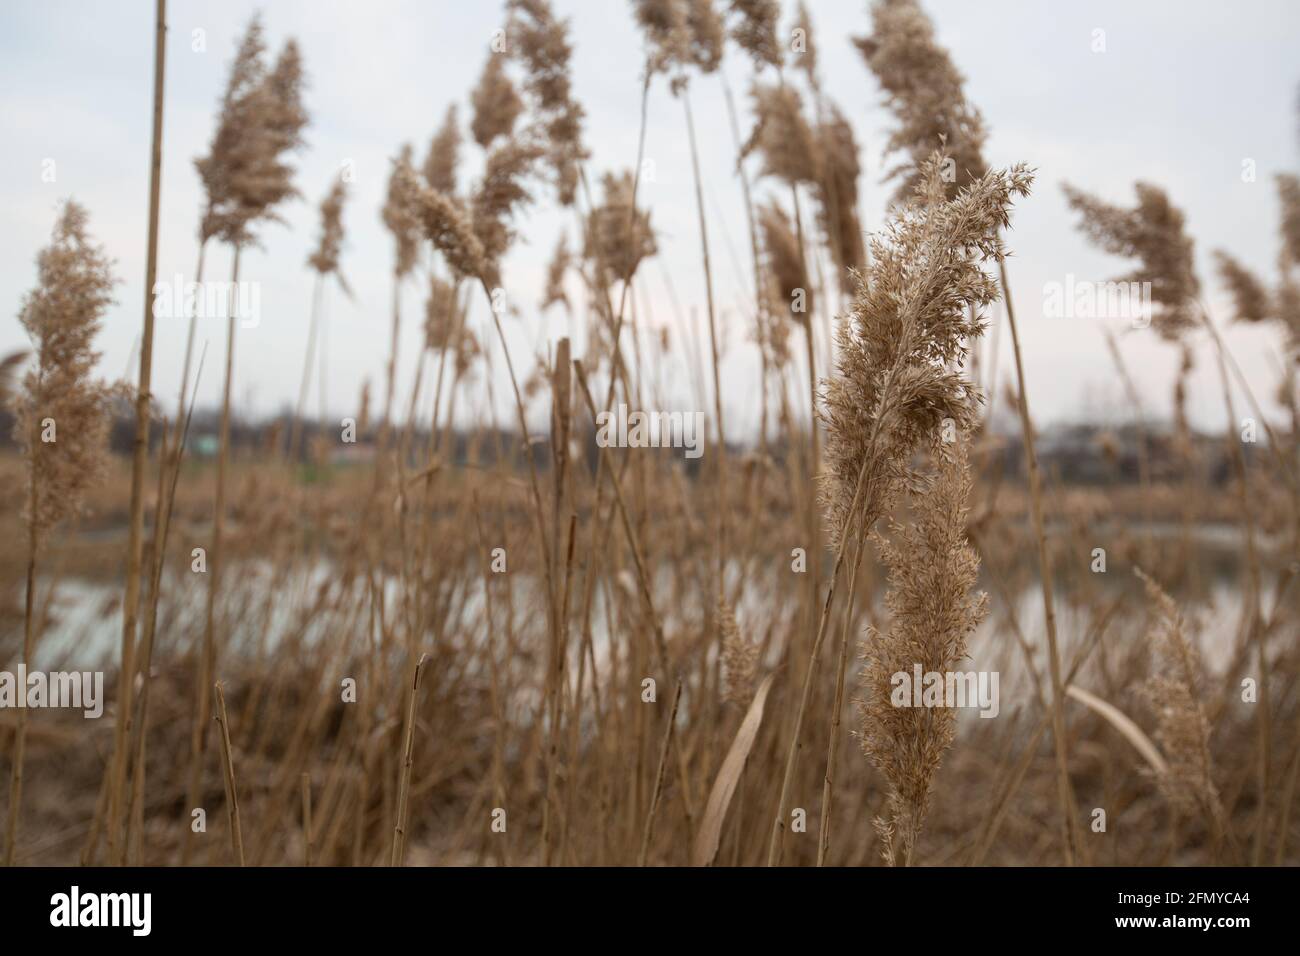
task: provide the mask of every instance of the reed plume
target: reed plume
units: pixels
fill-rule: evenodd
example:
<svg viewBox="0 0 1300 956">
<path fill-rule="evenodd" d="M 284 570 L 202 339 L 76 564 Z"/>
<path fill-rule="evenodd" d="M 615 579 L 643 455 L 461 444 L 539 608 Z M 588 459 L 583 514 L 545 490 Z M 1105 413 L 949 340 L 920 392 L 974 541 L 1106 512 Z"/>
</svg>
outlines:
<svg viewBox="0 0 1300 956">
<path fill-rule="evenodd" d="M 556 18 L 548 0 L 509 0 L 507 6 L 509 17 L 508 33 L 512 44 L 511 52 L 523 63 L 526 73 L 524 88 L 532 101 L 536 139 L 545 144 L 546 155 L 552 170 L 559 203 L 571 206 L 576 198 L 580 166 L 589 155 L 582 141 L 584 111 L 573 96 L 570 60 L 572 53 L 568 22 Z"/>
<path fill-rule="evenodd" d="M 533 171 L 535 163 L 545 154 L 543 148 L 528 140 L 516 137 L 496 145 L 487 156 L 484 174 L 470 202 L 470 222 L 482 250 L 482 279 L 488 287 L 500 286 L 500 261 L 516 236 L 511 220 L 515 212 L 533 201 L 527 182 Z"/>
<path fill-rule="evenodd" d="M 844 270 L 859 270 L 863 267 L 865 253 L 863 233 L 857 210 L 858 196 L 858 181 L 861 171 L 853 129 L 838 107 L 831 104 L 827 116 L 816 127 L 816 153 L 819 159 L 815 189 L 818 206 L 818 224 L 826 238 L 835 264 L 843 275 Z"/>
<path fill-rule="evenodd" d="M 309 119 L 301 99 L 305 82 L 300 52 L 292 38 L 285 43 L 273 69 L 241 97 L 229 104 L 230 117 L 223 112 L 211 153 L 212 157 L 222 148 L 227 156 L 215 161 L 226 169 L 226 203 L 216 210 L 217 236 L 231 245 L 242 246 L 255 241 L 253 226 L 260 221 L 283 221 L 275 207 L 299 194 L 293 183 L 294 170 L 286 156 L 304 145 L 302 132 Z M 232 141 L 218 142 L 223 132 L 235 131 L 238 137 Z M 244 51 L 242 45 L 234 69 L 241 70 Z"/>
<path fill-rule="evenodd" d="M 1225 819 L 1222 802 L 1214 780 L 1214 769 L 1210 754 L 1210 725 L 1202 705 L 1204 676 L 1199 652 L 1188 636 L 1185 622 L 1175 603 L 1156 581 L 1139 568 L 1134 571 L 1142 581 L 1155 619 L 1149 636 L 1152 663 L 1150 675 L 1142 686 L 1141 692 L 1156 716 L 1157 726 L 1154 736 L 1166 759 L 1167 769 L 1157 779 L 1161 792 L 1170 803 L 1181 812 L 1201 815 L 1219 837 L 1223 836 Z"/>
<path fill-rule="evenodd" d="M 752 59 L 757 71 L 768 65 L 780 70 L 783 58 L 782 47 L 777 35 L 780 12 L 780 6 L 778 0 L 731 0 L 730 9 L 733 21 L 731 31 L 732 38 Z"/>
<path fill-rule="evenodd" d="M 244 156 L 241 144 L 252 137 L 257 124 L 255 98 L 266 77 L 264 30 L 259 15 L 255 15 L 247 27 L 232 64 L 221 101 L 217 125 L 207 154 L 194 161 L 205 190 L 205 207 L 200 219 L 199 237 L 202 243 L 218 235 L 227 236 L 237 229 L 234 219 L 237 202 L 234 189 L 238 161 Z"/>
<path fill-rule="evenodd" d="M 909 526 L 892 525 L 892 540 L 877 538 L 890 581 L 885 601 L 890 617 L 889 628 L 882 632 L 869 626 L 862 648 L 861 740 L 863 751 L 889 783 L 888 816 L 874 821 L 882 840 L 882 855 L 889 865 L 910 865 L 940 764 L 955 735 L 956 717 L 952 706 L 917 707 L 908 699 L 898 704 L 896 675 L 912 675 L 917 664 L 923 673 L 955 671 L 967 654 L 967 641 L 987 612 L 987 595 L 971 593 L 979 573 L 979 560 L 966 539 L 966 521 L 971 479 L 963 435 L 949 447 L 938 441 L 933 448 L 938 464 L 937 475 L 911 492 L 916 518 Z"/>
<path fill-rule="evenodd" d="M 1008 226 L 1013 199 L 1027 195 L 1034 177 L 1025 165 L 989 172 L 949 199 L 942 176 L 943 157 L 935 152 L 926 163 L 912 204 L 897 210 L 881 236 L 873 237 L 870 267 L 859 282 L 853 309 L 838 329 L 837 374 L 823 383 L 823 401 L 819 413 L 827 433 L 826 464 L 820 495 L 836 556 L 821 612 L 788 749 L 782 786 L 769 845 L 768 864 L 777 864 L 802 726 L 848 540 L 862 540 L 915 476 L 910 466 L 915 451 L 930 444 L 946 423 L 962 434 L 975 425 L 978 392 L 959 372 L 970 339 L 982 333 L 984 324 L 978 312 L 998 298 L 998 284 L 981 266 L 1006 255 L 999 233 Z"/>
<path fill-rule="evenodd" d="M 484 248 L 475 231 L 467 209 L 458 201 L 430 188 L 419 181 L 409 163 L 399 159 L 395 166 L 391 182 L 395 203 L 405 210 L 403 214 L 414 228 L 422 230 L 456 275 L 477 278 L 486 274 L 487 268 Z"/>
<path fill-rule="evenodd" d="M 808 275 L 804 258 L 800 253 L 799 242 L 791 218 L 774 202 L 770 202 L 759 208 L 759 224 L 763 240 L 765 271 L 771 287 L 771 310 L 774 316 L 785 316 L 803 325 L 809 322 L 814 302 L 812 284 Z"/>
<path fill-rule="evenodd" d="M 949 419 L 960 432 L 974 427 L 980 397 L 958 370 L 970 340 L 986 328 L 978 312 L 999 298 L 998 284 L 980 266 L 1006 255 L 999 233 L 1009 225 L 1009 212 L 1015 198 L 1028 195 L 1033 177 L 1026 165 L 986 173 L 948 200 L 941 173 L 943 158 L 936 152 L 925 165 L 913 203 L 896 214 L 881 236 L 872 238 L 870 264 L 859 285 L 851 312 L 838 331 L 837 374 L 825 382 L 822 416 L 826 432 L 827 473 L 822 490 L 823 505 L 835 545 L 856 520 L 864 534 L 893 502 L 908 480 L 910 459 Z"/>
<path fill-rule="evenodd" d="M 504 67 L 504 58 L 494 53 L 489 56 L 479 81 L 471 95 L 473 114 L 471 122 L 471 134 L 478 145 L 486 150 L 497 137 L 510 137 L 524 105 Z"/>
<path fill-rule="evenodd" d="M 656 254 L 657 244 L 649 212 L 641 208 L 633 208 L 634 176 L 629 170 L 618 173 L 607 173 L 602 177 L 603 201 L 591 210 L 586 218 L 583 255 L 590 261 L 596 263 L 606 284 L 631 281 L 642 261 Z"/>
<path fill-rule="evenodd" d="M 901 179 L 895 197 L 902 202 L 912 193 L 925 162 L 934 150 L 941 150 L 949 162 L 944 173 L 950 195 L 984 174 L 986 167 L 982 154 L 986 133 L 981 113 L 965 98 L 963 77 L 946 50 L 937 41 L 932 23 L 915 0 L 877 0 L 872 6 L 872 34 L 853 40 L 886 95 L 886 102 L 900 124 L 887 139 L 886 151 L 903 153 L 908 159 L 889 172 L 887 178 Z"/>
<path fill-rule="evenodd" d="M 733 609 L 723 596 L 717 598 L 716 614 L 722 651 L 723 683 L 723 700 L 746 709 L 753 697 L 756 683 L 759 649 L 756 643 L 742 634 Z"/>
<path fill-rule="evenodd" d="M 347 183 L 338 176 L 320 205 L 320 235 L 317 247 L 308 258 L 308 264 L 321 276 L 333 276 L 346 293 L 351 294 L 350 288 L 339 268 L 339 259 L 346 232 L 341 218 L 348 194 Z"/>
<path fill-rule="evenodd" d="M 572 262 L 572 255 L 568 247 L 567 234 L 562 232 L 557 242 L 547 269 L 547 280 L 543 299 L 539 305 L 539 309 L 544 312 L 554 305 L 562 305 L 566 312 L 571 312 L 571 305 L 564 287 L 564 280 Z"/>
<path fill-rule="evenodd" d="M 100 479 L 107 461 L 108 402 L 113 392 L 91 376 L 99 357 L 92 345 L 112 296 L 113 278 L 109 258 L 88 236 L 86 210 L 74 201 L 64 202 L 49 243 L 37 256 L 37 286 L 23 298 L 18 318 L 32 343 L 35 362 L 23 379 L 15 403 L 14 438 L 23 450 L 27 480 L 26 521 L 28 551 L 22 663 L 32 665 L 38 630 L 34 597 L 37 560 L 43 538 L 55 525 L 77 512 L 87 491 Z M 22 792 L 28 709 L 21 707 L 15 731 L 5 843 L 4 865 L 14 864 Z"/>
<path fill-rule="evenodd" d="M 411 204 L 409 195 L 404 189 L 404 172 L 412 169 L 412 150 L 410 144 L 403 144 L 396 159 L 390 174 L 385 202 L 381 210 L 382 222 L 392 235 L 394 246 L 394 273 L 397 278 L 403 278 L 413 269 L 417 261 L 420 226 L 416 211 Z"/>
<path fill-rule="evenodd" d="M 23 447 L 30 492 L 25 518 L 36 538 L 76 512 L 87 490 L 99 482 L 106 462 L 107 409 L 111 391 L 91 376 L 99 356 L 92 345 L 116 285 L 106 253 L 89 237 L 87 212 L 71 199 L 63 204 L 48 246 L 37 256 L 38 285 L 24 297 L 18 318 L 33 345 L 34 365 L 23 378 L 15 409 L 14 439 Z"/>
<path fill-rule="evenodd" d="M 1269 293 L 1263 283 L 1251 270 L 1230 254 L 1221 250 L 1215 250 L 1214 256 L 1220 277 L 1232 296 L 1234 307 L 1234 319 L 1239 322 L 1254 323 L 1260 322 L 1272 313 Z"/>
<path fill-rule="evenodd" d="M 632 0 L 636 20 L 646 38 L 648 50 L 647 67 L 652 73 L 666 71 L 674 65 L 687 62 L 690 58 L 691 36 L 687 24 L 684 0 Z"/>
<path fill-rule="evenodd" d="M 801 98 L 797 90 L 788 85 L 756 83 L 752 91 L 756 125 L 742 151 L 742 157 L 757 152 L 762 160 L 761 174 L 773 176 L 792 186 L 801 183 L 812 184 L 818 181 L 818 162 L 816 140 L 812 129 L 805 117 Z"/>
<path fill-rule="evenodd" d="M 1150 283 L 1152 301 L 1157 307 L 1151 317 L 1152 325 L 1165 341 L 1175 342 L 1198 322 L 1195 305 L 1200 283 L 1194 273 L 1193 240 L 1185 233 L 1183 213 L 1172 204 L 1164 190 L 1152 184 L 1140 182 L 1134 185 L 1138 200 L 1133 208 L 1120 207 L 1101 201 L 1067 184 L 1063 186 L 1070 206 L 1082 215 L 1080 227 L 1090 240 L 1109 253 L 1139 260 L 1139 267 L 1120 281 Z"/>
<path fill-rule="evenodd" d="M 720 67 L 724 53 L 726 35 L 725 24 L 715 5 L 713 0 L 686 0 L 686 27 L 688 35 L 687 60 L 704 74 L 714 73 Z"/>
<path fill-rule="evenodd" d="M 1278 257 L 1279 278 L 1276 290 L 1272 290 L 1251 270 L 1232 255 L 1222 250 L 1215 250 L 1214 257 L 1220 278 L 1232 297 L 1235 321 L 1256 323 L 1271 319 L 1276 321 L 1287 340 L 1287 348 L 1300 362 L 1300 291 L 1295 274 L 1295 267 L 1300 264 L 1300 179 L 1290 174 L 1279 174 L 1277 178 L 1278 196 L 1281 207 L 1280 250 Z"/>
<path fill-rule="evenodd" d="M 424 329 L 426 349 L 437 350 L 448 348 L 452 342 L 458 309 L 456 285 L 433 274 L 429 281 L 429 288 L 426 300 Z"/>
<path fill-rule="evenodd" d="M 457 191 L 456 176 L 462 137 L 458 123 L 456 104 L 448 106 L 443 123 L 433 136 L 423 168 L 424 177 L 431 187 L 449 196 L 454 196 Z"/>
</svg>

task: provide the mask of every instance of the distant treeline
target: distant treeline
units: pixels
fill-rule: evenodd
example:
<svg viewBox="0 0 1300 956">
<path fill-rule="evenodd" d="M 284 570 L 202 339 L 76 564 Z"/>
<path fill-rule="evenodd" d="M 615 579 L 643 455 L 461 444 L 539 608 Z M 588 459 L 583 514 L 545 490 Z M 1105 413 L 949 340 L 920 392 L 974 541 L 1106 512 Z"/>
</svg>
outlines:
<svg viewBox="0 0 1300 956">
<path fill-rule="evenodd" d="M 1091 423 L 1050 427 L 1039 436 L 1038 452 L 1041 466 L 1059 481 L 1080 485 L 1136 484 L 1141 480 L 1143 437 L 1136 426 L 1110 427 Z M 1231 479 L 1232 453 L 1223 435 L 1192 433 L 1184 439 L 1169 430 L 1155 429 L 1145 436 L 1145 449 L 1152 482 L 1164 482 L 1198 478 L 1217 486 Z M 524 465 L 517 431 L 492 428 L 457 430 L 442 439 L 452 447 L 442 449 L 442 457 L 457 466 L 471 462 L 490 467 L 506 456 L 517 466 Z M 294 416 L 288 412 L 257 421 L 236 417 L 231 422 L 232 448 L 284 455 Z M 979 437 L 981 453 L 1008 479 L 1025 476 L 1023 441 L 1019 434 L 989 433 Z M 338 463 L 369 458 L 375 447 L 379 426 L 372 423 L 357 433 L 354 444 L 341 442 L 339 421 L 328 421 L 330 460 Z M 187 455 L 201 459 L 214 454 L 219 428 L 218 410 L 196 410 L 191 423 Z M 109 443 L 114 454 L 129 455 L 135 432 L 134 410 L 123 401 L 114 410 Z M 407 438 L 411 466 L 422 466 L 430 441 L 429 429 L 416 427 Z M 698 473 L 702 459 L 689 459 L 675 448 L 642 448 L 638 453 L 680 459 L 688 477 Z M 306 462 L 320 453 L 312 449 L 317 435 L 323 434 L 320 421 L 308 420 L 303 423 L 304 440 L 297 457 Z M 0 449 L 16 450 L 13 412 L 0 408 Z M 533 454 L 538 468 L 545 469 L 551 461 L 547 436 L 534 434 Z M 766 452 L 774 464 L 784 464 L 789 450 L 788 438 L 768 442 Z M 728 442 L 730 452 L 739 456 L 760 453 L 757 441 L 746 443 Z M 1261 432 L 1257 443 L 1244 442 L 1247 461 L 1262 451 L 1268 437 Z M 594 428 L 586 436 L 587 460 L 594 467 L 597 451 Z M 155 447 L 162 429 L 156 421 L 151 434 L 151 447 Z"/>
</svg>

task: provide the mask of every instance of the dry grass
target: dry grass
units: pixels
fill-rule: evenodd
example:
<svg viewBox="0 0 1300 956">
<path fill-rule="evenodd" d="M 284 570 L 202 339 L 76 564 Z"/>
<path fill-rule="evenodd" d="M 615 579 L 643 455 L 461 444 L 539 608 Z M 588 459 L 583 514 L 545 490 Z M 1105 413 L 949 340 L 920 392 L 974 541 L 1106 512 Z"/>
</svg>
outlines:
<svg viewBox="0 0 1300 956">
<path fill-rule="evenodd" d="M 18 398 L 20 451 L 0 457 L 0 482 L 25 491 L 0 500 L 0 534 L 30 546 L 0 553 L 0 664 L 106 670 L 106 718 L 0 708 L 0 751 L 10 772 L 5 857 L 20 864 L 600 865 L 1153 864 L 1298 862 L 1300 841 L 1292 805 L 1300 772 L 1299 417 L 1293 372 L 1281 383 L 1290 421 L 1263 414 L 1202 304 L 1182 215 L 1161 189 L 1141 184 L 1133 209 L 1070 192 L 1088 234 L 1156 287 L 1156 332 L 1191 355 L 1191 335 L 1210 335 L 1234 439 L 1237 396 L 1245 394 L 1268 439 L 1251 455 L 1237 441 L 1216 475 L 1182 428 L 1168 456 L 1141 450 L 1141 480 L 1076 487 L 1040 465 L 1014 307 L 1009 301 L 1020 439 L 994 433 L 973 359 L 1006 283 L 1013 205 L 1032 201 L 1028 168 L 989 169 L 982 150 L 992 135 L 920 6 L 910 0 L 877 0 L 861 50 L 898 122 L 887 137 L 902 185 L 888 219 L 862 241 L 857 143 L 868 141 L 820 87 L 808 10 L 794 20 L 809 37 L 804 60 L 786 49 L 779 3 L 658 0 L 635 5 L 646 48 L 637 154 L 592 162 L 570 76 L 569 28 L 545 0 L 508 0 L 509 55 L 492 55 L 467 100 L 472 116 L 447 109 L 422 163 L 399 147 L 381 215 L 393 241 L 392 340 L 373 356 L 386 381 L 372 424 L 366 387 L 351 462 L 306 412 L 321 295 L 345 270 L 343 183 L 330 183 L 309 268 L 317 290 L 303 306 L 304 370 L 294 419 L 247 440 L 231 412 L 234 320 L 222 366 L 221 448 L 209 459 L 186 447 L 192 335 L 178 412 L 138 467 L 119 457 L 97 474 L 106 434 L 91 342 L 109 280 L 76 206 L 68 205 L 23 312 L 37 361 L 20 384 L 13 359 L 0 360 L 0 389 Z M 716 81 L 725 43 L 754 67 L 752 136 L 732 117 L 753 269 L 750 302 L 713 302 L 710 221 L 694 168 L 708 341 L 675 335 L 648 349 L 638 305 L 662 237 L 640 187 L 650 98 L 679 97 L 693 148 L 692 86 Z M 236 55 L 202 174 L 198 274 L 209 241 L 244 250 L 296 188 L 288 158 L 300 145 L 302 65 L 292 42 L 270 66 L 256 20 Z M 549 202 L 573 216 L 551 259 L 541 311 L 562 305 L 591 347 L 581 356 L 566 337 L 512 355 L 495 304 L 529 205 Z M 663 403 L 661 363 L 685 353 L 711 433 L 698 468 L 675 451 L 597 446 L 596 416 L 620 404 L 647 410 Z M 1300 187 L 1284 179 L 1280 274 L 1265 280 L 1226 253 L 1217 259 L 1242 321 L 1273 323 L 1282 350 L 1299 341 Z M 762 435 L 723 446 L 722 324 L 737 307 L 762 361 Z M 891 679 L 913 670 L 998 672 L 1000 714 L 894 706 Z M 438 370 L 398 395 L 399 289 L 416 277 L 429 292 L 422 340 Z M 464 408 L 492 408 L 507 374 L 514 414 L 507 427 L 488 412 L 467 428 Z M 1119 474 L 1120 437 L 1103 436 L 1090 460 Z M 32 437 L 49 408 L 58 420 L 57 455 Z M 470 182 L 460 164 L 475 149 L 484 173 Z M 549 410 L 548 433 L 528 432 L 535 411 Z M 1094 807 L 1107 810 L 1108 831 L 1088 827 Z M 1172 387 L 1184 406 L 1187 366 Z"/>
</svg>

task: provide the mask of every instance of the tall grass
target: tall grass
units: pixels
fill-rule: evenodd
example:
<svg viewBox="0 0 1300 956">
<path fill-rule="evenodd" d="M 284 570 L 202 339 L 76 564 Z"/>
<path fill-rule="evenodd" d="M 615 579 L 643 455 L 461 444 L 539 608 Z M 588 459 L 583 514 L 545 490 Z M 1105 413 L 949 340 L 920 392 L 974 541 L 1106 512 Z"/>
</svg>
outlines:
<svg viewBox="0 0 1300 956">
<path fill-rule="evenodd" d="M 985 163 L 991 132 L 924 11 L 914 0 L 877 0 L 858 47 L 892 114 L 888 130 L 859 129 L 823 84 L 808 10 L 792 11 L 805 45 L 793 49 L 776 0 L 642 0 L 631 9 L 641 33 L 636 154 L 596 156 L 575 91 L 572 30 L 546 0 L 508 0 L 504 36 L 462 102 L 442 108 L 424 160 L 398 146 L 378 213 L 392 242 L 391 296 L 373 363 L 385 389 L 371 425 L 365 389 L 352 465 L 332 462 L 333 431 L 307 413 L 312 374 L 325 394 L 321 306 L 332 276 L 348 293 L 341 180 L 323 198 L 318 239 L 267 231 L 296 192 L 290 157 L 304 145 L 303 62 L 292 40 L 271 64 L 259 19 L 242 35 L 203 158 L 197 279 L 219 245 L 230 249 L 234 279 L 261 269 L 255 243 L 302 243 L 314 283 L 301 306 L 304 365 L 287 437 L 239 418 L 234 407 L 237 316 L 228 317 L 216 459 L 185 457 L 195 406 L 190 322 L 180 400 L 150 464 L 153 313 L 145 313 L 130 462 L 112 461 L 100 482 L 109 393 L 95 380 L 92 341 L 113 282 L 79 205 L 64 206 L 21 314 L 35 357 L 16 391 L 21 460 L 0 462 L 22 479 L 23 500 L 0 510 L 0 527 L 27 547 L 0 567 L 0 659 L 79 662 L 89 643 L 41 646 L 42 634 L 65 629 L 64 582 L 97 578 L 122 599 L 122 662 L 112 673 L 113 734 L 71 730 L 64 714 L 20 710 L 0 727 L 10 765 L 4 856 L 8 863 L 407 865 L 930 865 L 1292 862 L 1299 851 L 1292 805 L 1300 772 L 1300 656 L 1294 646 L 1300 530 L 1296 377 L 1285 364 L 1279 413 L 1261 404 L 1203 304 L 1185 220 L 1158 186 L 1140 185 L 1136 207 L 1117 207 L 1071 190 L 1085 233 L 1160 289 L 1154 329 L 1189 357 L 1175 387 L 1183 415 L 1193 354 L 1214 356 L 1230 448 L 1181 428 L 1172 453 L 1144 411 L 1122 337 L 1110 339 L 1120 392 L 1135 401 L 1141 461 L 1132 482 L 1115 447 L 1105 485 L 1076 483 L 1047 465 L 1026 385 L 1036 365 L 1007 277 L 1015 205 L 1029 202 L 1033 171 Z M 1300 186 L 1281 180 L 1282 264 L 1272 280 L 1224 252 L 1216 259 L 1240 321 L 1269 325 L 1286 364 L 1294 361 L 1300 282 Z M 609 446 L 594 439 L 602 412 L 669 405 L 671 377 L 684 369 L 711 436 L 698 470 L 675 450 Z M 696 240 L 665 233 L 643 179 L 659 77 L 682 107 Z M 915 667 L 1001 674 L 998 718 L 895 705 L 893 679 Z M 698 322 L 660 317 L 655 258 L 674 241 L 698 251 Z M 539 310 L 521 302 L 535 206 L 564 216 Z M 710 182 L 704 76 L 722 81 L 739 182 Z M 866 235 L 858 209 L 864 154 L 884 144 L 897 190 L 880 227 Z M 1016 429 L 989 412 L 999 381 L 984 334 L 999 303 L 1008 316 Z M 734 296 L 722 279 L 728 225 L 705 200 L 734 187 L 750 233 Z M 420 349 L 404 356 L 402 304 L 414 278 L 426 293 Z M 730 50 L 753 65 L 752 109 L 741 114 L 721 69 Z M 760 370 L 754 397 L 734 393 L 725 366 L 743 352 Z M 154 279 L 162 176 L 154 165 L 146 278 Z M 1235 438 L 1247 404 L 1267 439 L 1251 449 Z M 1106 544 L 1111 573 L 1093 574 L 1078 542 Z M 1240 548 L 1197 538 L 1203 522 L 1239 530 Z M 563 307 L 565 332 L 536 334 L 537 311 Z M 154 161 L 161 155 L 162 44 L 157 49 Z M 758 433 L 748 443 L 732 411 L 757 403 Z M 1107 834 L 1086 827 L 1085 806 L 1123 820 Z M 207 545 L 207 575 L 189 574 L 195 542 Z M 58 442 L 41 441 L 44 419 L 57 421 Z"/>
</svg>

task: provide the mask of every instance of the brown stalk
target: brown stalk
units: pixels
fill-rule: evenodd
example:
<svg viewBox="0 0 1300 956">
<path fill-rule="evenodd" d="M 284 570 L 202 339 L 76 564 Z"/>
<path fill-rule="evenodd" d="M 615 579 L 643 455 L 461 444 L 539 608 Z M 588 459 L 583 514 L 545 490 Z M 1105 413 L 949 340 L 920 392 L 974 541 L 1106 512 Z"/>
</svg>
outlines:
<svg viewBox="0 0 1300 956">
<path fill-rule="evenodd" d="M 717 418 L 718 456 L 716 467 L 716 496 L 715 511 L 717 518 L 717 570 L 719 587 L 723 585 L 726 549 L 726 505 L 725 490 L 727 453 L 721 392 L 717 326 L 714 306 L 713 283 L 707 228 L 695 133 L 688 91 L 683 90 L 681 97 L 685 114 L 691 157 L 704 272 L 714 388 L 714 412 Z"/>
<path fill-rule="evenodd" d="M 646 865 L 649 851 L 654 832 L 655 820 L 663 785 L 669 748 L 672 744 L 676 721 L 676 717 L 681 696 L 683 683 L 680 677 L 677 681 L 673 700 L 660 750 L 651 802 L 646 821 L 638 859 L 638 866 L 642 867 Z"/>
<path fill-rule="evenodd" d="M 207 747 L 207 724 L 211 708 L 208 689 L 211 685 L 216 663 L 216 605 L 220 588 L 225 517 L 226 489 L 230 451 L 230 397 L 233 375 L 236 316 L 233 309 L 227 324 L 227 342 L 220 423 L 220 433 L 211 547 L 207 555 L 208 584 L 202 649 L 198 662 L 199 692 L 191 740 L 190 775 L 186 807 L 197 806 L 202 770 L 202 763 Z M 239 271 L 241 244 L 235 243 L 231 285 L 237 288 Z M 183 863 L 187 862 L 191 836 L 187 834 Z"/>
<path fill-rule="evenodd" d="M 8 867 L 14 865 L 16 853 L 17 827 L 24 774 L 27 715 L 28 709 L 24 707 L 18 710 L 18 720 L 15 733 L 7 823 L 4 865 Z M 34 657 L 36 634 L 34 607 L 35 577 L 38 543 L 37 525 L 34 520 L 29 522 L 28 555 L 26 570 L 23 655 L 24 664 L 30 664 Z M 36 477 L 33 471 L 29 484 L 29 508 L 34 512 L 36 504 Z"/>
<path fill-rule="evenodd" d="M 1261 865 L 1268 821 L 1269 785 L 1271 777 L 1271 726 L 1266 635 L 1261 618 L 1261 575 L 1257 550 L 1255 522 L 1250 495 L 1246 462 L 1240 436 L 1234 434 L 1238 421 L 1232 396 L 1225 347 L 1215 325 L 1202 305 L 1200 311 L 1203 323 L 1210 332 L 1216 347 L 1217 363 L 1225 408 L 1228 418 L 1228 440 L 1233 450 L 1233 462 L 1239 509 L 1245 529 L 1248 592 L 1247 597 L 1247 638 L 1255 647 L 1258 676 L 1259 698 L 1257 706 L 1258 790 L 1258 806 L 1251 858 L 1252 865 Z"/>
<path fill-rule="evenodd" d="M 124 858 L 124 849 L 119 845 L 120 810 L 127 755 L 125 747 L 129 731 L 143 543 L 143 485 L 148 456 L 154 319 L 152 291 L 156 281 L 159 210 L 161 182 L 163 102 L 165 70 L 166 0 L 157 0 L 155 18 L 155 48 L 150 190 L 143 330 L 136 395 L 136 426 L 133 440 L 126 581 L 123 603 L 123 621 L 118 705 L 114 739 L 113 780 L 109 798 L 108 841 L 111 864 L 121 864 Z"/>
<path fill-rule="evenodd" d="M 325 276 L 317 271 L 314 281 L 311 299 L 308 339 L 300 388 L 287 446 L 287 451 L 290 464 L 295 463 L 298 459 L 312 365 L 315 357 L 319 320 L 319 303 Z"/>
<path fill-rule="evenodd" d="M 152 565 L 138 670 L 141 676 L 141 690 L 136 702 L 136 712 L 132 729 L 131 751 L 136 754 L 132 773 L 142 780 L 148 727 L 147 708 L 152 680 L 152 668 L 160 594 L 161 578 L 181 466 L 206 354 L 206 345 L 201 353 L 195 380 L 195 385 L 183 423 L 178 415 L 174 436 L 170 444 L 165 435 L 160 453 L 158 508 L 155 520 Z M 142 821 L 133 821 L 137 836 L 142 839 Z M 143 807 L 143 791 L 136 798 L 137 806 Z"/>
<path fill-rule="evenodd" d="M 1019 408 L 1029 474 L 1031 507 L 1039 560 L 1052 690 L 1052 721 L 1056 760 L 1057 786 L 1062 825 L 1064 858 L 1067 866 L 1073 865 L 1075 834 L 1068 768 L 1067 746 L 1063 708 L 1063 690 L 1057 639 L 1052 570 L 1046 541 L 1039 465 L 1034 446 L 1033 426 L 1030 418 L 1019 336 L 1007 276 L 1005 261 L 1000 261 L 999 267 L 1008 323 L 1012 338 L 1018 386 Z"/>
<path fill-rule="evenodd" d="M 217 708 L 216 719 L 220 729 L 220 737 L 227 805 L 233 852 L 239 866 L 244 867 L 245 861 L 238 798 L 231 748 L 228 720 L 222 683 L 218 682 L 214 685 Z"/>
<path fill-rule="evenodd" d="M 848 600 L 841 626 L 840 643 L 836 674 L 835 692 L 831 715 L 826 767 L 823 784 L 822 809 L 817 861 L 817 866 L 824 866 L 829 849 L 833 802 L 833 790 L 839 747 L 839 731 L 842 720 L 843 704 L 848 662 L 849 636 L 853 621 L 854 604 L 861 562 L 866 550 L 866 541 L 859 540 L 855 551 L 850 574 Z"/>
<path fill-rule="evenodd" d="M 408 695 L 404 734 L 405 740 L 398 790 L 396 814 L 389 865 L 395 867 L 401 866 L 404 856 L 411 776 L 414 759 L 414 739 L 416 719 L 417 697 L 423 670 L 427 661 L 427 655 L 422 653 L 416 664 Z"/>
</svg>

